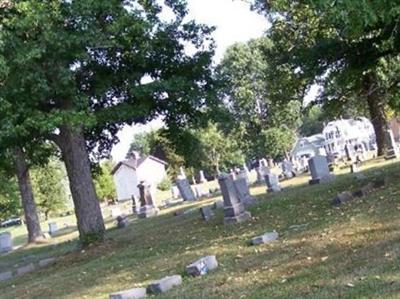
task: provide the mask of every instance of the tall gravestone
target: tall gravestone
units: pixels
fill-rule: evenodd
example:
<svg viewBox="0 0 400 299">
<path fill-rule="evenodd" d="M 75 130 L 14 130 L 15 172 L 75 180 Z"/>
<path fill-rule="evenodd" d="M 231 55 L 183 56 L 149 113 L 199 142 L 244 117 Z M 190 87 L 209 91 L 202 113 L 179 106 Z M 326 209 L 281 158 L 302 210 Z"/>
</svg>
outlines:
<svg viewBox="0 0 400 299">
<path fill-rule="evenodd" d="M 279 179 L 277 175 L 270 173 L 264 176 L 265 181 L 267 186 L 267 192 L 279 192 L 281 191 L 281 187 L 279 184 Z"/>
<path fill-rule="evenodd" d="M 139 218 L 147 218 L 152 217 L 157 215 L 159 211 L 155 205 L 155 203 L 152 196 L 151 189 L 151 185 L 146 183 L 147 182 L 142 182 L 138 185 L 140 196 L 140 208 L 138 214 Z"/>
<path fill-rule="evenodd" d="M 5 232 L 0 234 L 0 253 L 8 252 L 12 250 L 13 246 L 12 241 L 12 237 L 10 232 Z"/>
<path fill-rule="evenodd" d="M 237 176 L 237 179 L 243 179 L 245 180 L 247 185 L 250 185 L 250 181 L 248 173 L 246 170 L 243 170 L 239 171 L 239 172 Z"/>
<path fill-rule="evenodd" d="M 250 195 L 250 192 L 247 180 L 246 179 L 246 178 L 241 177 L 243 178 L 239 178 L 234 181 L 234 185 L 236 190 L 237 195 L 239 198 L 240 202 L 241 202 L 245 205 L 251 205 L 255 203 L 255 199 Z"/>
<path fill-rule="evenodd" d="M 286 178 L 288 179 L 293 177 L 294 175 L 294 167 L 291 161 L 287 160 L 284 160 L 282 163 L 282 170 L 285 177 Z"/>
<path fill-rule="evenodd" d="M 243 222 L 251 219 L 251 214 L 245 210 L 245 208 L 243 204 L 240 200 L 235 187 L 234 182 L 229 176 L 225 174 L 221 174 L 218 180 L 222 194 L 224 203 L 224 224 L 233 224 Z"/>
<path fill-rule="evenodd" d="M 385 130 L 385 139 L 387 148 L 386 151 L 385 159 L 394 159 L 399 157 L 399 152 L 396 144 L 394 138 L 392 130 L 388 129 L 389 130 Z"/>
<path fill-rule="evenodd" d="M 204 176 L 204 171 L 200 170 L 199 173 L 199 182 L 201 183 L 205 183 L 206 181 L 205 174 Z"/>
<path fill-rule="evenodd" d="M 322 156 L 318 155 L 309 159 L 308 163 L 309 165 L 309 169 L 311 173 L 311 179 L 309 182 L 310 185 L 328 182 L 333 180 L 335 176 L 331 174 L 329 168 L 328 162 L 326 156 Z"/>
<path fill-rule="evenodd" d="M 195 194 L 194 193 L 187 179 L 177 179 L 176 182 L 176 184 L 182 197 L 184 201 L 192 201 L 196 200 Z"/>
</svg>

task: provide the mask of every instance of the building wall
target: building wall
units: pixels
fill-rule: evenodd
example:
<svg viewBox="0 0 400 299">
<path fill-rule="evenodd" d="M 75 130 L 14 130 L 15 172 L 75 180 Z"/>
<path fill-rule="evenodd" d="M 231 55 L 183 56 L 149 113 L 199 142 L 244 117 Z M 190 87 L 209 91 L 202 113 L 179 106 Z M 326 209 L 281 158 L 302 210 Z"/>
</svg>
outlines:
<svg viewBox="0 0 400 299">
<path fill-rule="evenodd" d="M 165 178 L 167 174 L 166 175 L 165 165 L 156 161 L 152 159 L 148 158 L 138 167 L 137 171 L 138 181 L 144 181 L 148 182 L 152 184 L 153 188 L 156 188 L 158 184 L 159 183 Z"/>
<path fill-rule="evenodd" d="M 135 170 L 131 168 L 124 165 L 120 165 L 122 166 L 114 173 L 113 177 L 116 188 L 118 201 L 122 201 L 131 200 L 132 195 L 139 196 L 139 192 L 137 187 L 138 181 Z"/>
</svg>

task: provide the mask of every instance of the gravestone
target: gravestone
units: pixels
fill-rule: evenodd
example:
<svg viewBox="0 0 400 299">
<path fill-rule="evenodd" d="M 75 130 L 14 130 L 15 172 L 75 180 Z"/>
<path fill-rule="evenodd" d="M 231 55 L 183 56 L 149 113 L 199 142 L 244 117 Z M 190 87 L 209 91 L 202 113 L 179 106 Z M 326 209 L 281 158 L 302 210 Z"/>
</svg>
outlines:
<svg viewBox="0 0 400 299">
<path fill-rule="evenodd" d="M 239 171 L 239 172 L 237 176 L 237 179 L 245 179 L 247 185 L 250 185 L 250 182 L 248 172 L 246 170 L 243 170 Z"/>
<path fill-rule="evenodd" d="M 203 220 L 208 221 L 215 215 L 213 213 L 210 206 L 205 206 L 200 208 L 200 212 Z"/>
<path fill-rule="evenodd" d="M 292 163 L 290 162 L 292 161 L 284 160 L 282 163 L 282 170 L 285 177 L 285 178 L 289 179 L 293 177 L 294 175 L 294 168 Z"/>
<path fill-rule="evenodd" d="M 350 171 L 351 173 L 355 173 L 359 172 L 358 164 L 356 163 L 352 163 L 350 166 Z"/>
<path fill-rule="evenodd" d="M 115 207 L 110 210 L 110 214 L 111 218 L 115 219 L 116 218 L 122 214 L 122 213 L 119 207 Z"/>
<path fill-rule="evenodd" d="M 222 200 L 219 200 L 215 201 L 213 205 L 213 209 L 219 209 L 224 207 L 224 201 Z"/>
<path fill-rule="evenodd" d="M 204 174 L 204 171 L 200 170 L 199 173 L 199 182 L 201 183 L 205 183 L 207 181 Z"/>
<path fill-rule="evenodd" d="M 179 275 L 172 275 L 174 276 L 169 276 L 165 277 L 161 280 L 155 281 L 148 286 L 148 289 L 149 293 L 158 294 L 163 293 L 173 288 L 174 287 L 182 284 L 182 277 Z"/>
<path fill-rule="evenodd" d="M 5 232 L 0 234 L 0 253 L 8 252 L 12 250 L 13 246 L 11 233 L 9 232 Z"/>
<path fill-rule="evenodd" d="M 132 213 L 134 214 L 138 214 L 140 207 L 140 200 L 136 195 L 132 195 Z"/>
<path fill-rule="evenodd" d="M 4 272 L 0 273 L 0 281 L 4 281 L 8 280 L 12 278 L 12 271 L 6 271 L 8 272 Z"/>
<path fill-rule="evenodd" d="M 243 170 L 246 174 L 247 178 L 248 176 L 249 178 L 250 172 L 246 164 L 243 164 Z"/>
<path fill-rule="evenodd" d="M 240 201 L 245 205 L 251 205 L 255 203 L 256 202 L 254 198 L 250 195 L 250 191 L 246 180 L 245 178 L 239 178 L 233 182 L 238 196 Z"/>
<path fill-rule="evenodd" d="M 38 265 L 40 266 L 38 267 L 46 267 L 52 264 L 56 263 L 57 259 L 54 257 L 49 257 L 51 258 L 47 258 L 39 261 Z"/>
<path fill-rule="evenodd" d="M 171 188 L 171 192 L 173 200 L 174 199 L 178 199 L 180 197 L 180 193 L 178 187 L 175 185 L 174 184 Z"/>
<path fill-rule="evenodd" d="M 134 288 L 132 289 L 126 290 L 110 294 L 109 297 L 109 299 L 141 299 L 146 297 L 146 289 L 144 288 Z"/>
<path fill-rule="evenodd" d="M 354 151 L 352 149 L 351 145 L 350 145 L 347 143 L 344 148 L 345 153 L 347 161 L 353 161 L 354 159 Z"/>
<path fill-rule="evenodd" d="M 122 214 L 123 215 L 118 216 L 116 220 L 117 222 L 117 227 L 120 228 L 125 228 L 129 223 L 128 217 L 126 215 Z"/>
<path fill-rule="evenodd" d="M 184 201 L 195 201 L 196 199 L 195 195 L 187 179 L 178 179 L 176 182 L 176 184 Z"/>
<path fill-rule="evenodd" d="M 237 176 L 235 171 L 232 169 L 230 171 L 229 177 L 230 176 L 232 180 L 236 180 Z"/>
<path fill-rule="evenodd" d="M 58 230 L 57 223 L 55 222 L 52 222 L 48 223 L 49 231 L 49 233 L 52 237 Z"/>
<path fill-rule="evenodd" d="M 224 202 L 224 224 L 231 224 L 243 222 L 251 219 L 251 214 L 245 210 L 245 208 L 243 204 L 240 200 L 237 194 L 235 186 L 233 180 L 226 174 L 220 175 L 218 180 L 221 190 Z"/>
<path fill-rule="evenodd" d="M 309 182 L 310 185 L 328 182 L 332 181 L 334 179 L 334 175 L 330 174 L 329 166 L 327 160 L 326 156 L 322 156 L 318 155 L 309 159 L 308 163 L 309 165 L 309 169 L 311 173 L 311 179 Z"/>
<path fill-rule="evenodd" d="M 385 139 L 387 147 L 386 152 L 385 159 L 394 159 L 399 157 L 399 152 L 396 144 L 394 138 L 392 130 L 388 129 L 389 130 L 385 130 Z"/>
<path fill-rule="evenodd" d="M 279 236 L 277 232 L 275 231 L 272 232 L 263 234 L 263 235 L 255 237 L 251 240 L 252 245 L 257 245 L 264 244 L 277 240 Z"/>
<path fill-rule="evenodd" d="M 156 208 L 151 192 L 151 185 L 144 182 L 142 182 L 138 185 L 140 196 L 140 203 L 141 205 L 138 214 L 139 218 L 147 218 L 152 217 L 158 215 L 159 210 Z"/>
<path fill-rule="evenodd" d="M 277 175 L 271 173 L 264 176 L 264 177 L 267 187 L 267 192 L 280 192 L 282 189 L 279 183 L 279 180 Z"/>
<path fill-rule="evenodd" d="M 195 276 L 201 276 L 206 274 L 210 271 L 215 269 L 218 267 L 218 263 L 216 257 L 214 256 L 206 256 L 194 262 L 186 267 L 186 271 L 188 275 Z"/>
<path fill-rule="evenodd" d="M 17 276 L 20 276 L 34 271 L 35 269 L 33 264 L 31 263 L 25 266 L 21 266 L 23 267 L 18 268 L 16 272 Z"/>
<path fill-rule="evenodd" d="M 208 194 L 203 188 L 203 187 L 199 185 L 195 185 L 197 186 L 194 186 L 195 195 L 197 198 L 201 198 L 207 196 Z"/>
</svg>

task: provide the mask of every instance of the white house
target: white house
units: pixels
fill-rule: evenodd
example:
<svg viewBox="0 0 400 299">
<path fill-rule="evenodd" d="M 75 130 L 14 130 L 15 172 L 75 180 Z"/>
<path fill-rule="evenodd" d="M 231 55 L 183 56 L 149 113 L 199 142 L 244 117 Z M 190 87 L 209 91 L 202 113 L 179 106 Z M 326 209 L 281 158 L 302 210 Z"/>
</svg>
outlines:
<svg viewBox="0 0 400 299">
<path fill-rule="evenodd" d="M 361 145 L 365 151 L 374 150 L 376 147 L 376 139 L 374 129 L 372 124 L 365 116 L 352 119 L 342 119 L 334 121 L 328 123 L 323 130 L 323 134 L 325 138 L 325 147 L 327 154 L 339 157 L 345 157 L 345 145 Z"/>
<path fill-rule="evenodd" d="M 131 200 L 133 195 L 137 198 L 139 198 L 139 193 L 138 184 L 142 181 L 149 182 L 154 189 L 166 176 L 166 167 L 167 163 L 153 156 L 141 157 L 136 153 L 133 153 L 130 159 L 119 162 L 112 171 L 112 173 L 116 187 L 118 201 L 122 201 Z"/>
<path fill-rule="evenodd" d="M 295 159 L 298 160 L 303 157 L 307 157 L 308 158 L 312 157 L 316 155 L 326 155 L 325 148 L 324 149 L 325 144 L 325 140 L 324 135 L 320 134 L 316 134 L 308 137 L 303 137 L 298 139 L 291 152 L 291 156 Z"/>
</svg>

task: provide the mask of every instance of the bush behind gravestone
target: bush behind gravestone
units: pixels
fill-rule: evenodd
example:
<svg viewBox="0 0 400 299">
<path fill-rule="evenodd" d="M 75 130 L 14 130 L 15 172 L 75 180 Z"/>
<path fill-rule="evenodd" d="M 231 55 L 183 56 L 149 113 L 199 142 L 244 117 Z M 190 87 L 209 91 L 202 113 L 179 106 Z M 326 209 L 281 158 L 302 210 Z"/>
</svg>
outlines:
<svg viewBox="0 0 400 299">
<path fill-rule="evenodd" d="M 162 191 L 167 191 L 171 189 L 172 185 L 171 180 L 167 177 L 166 177 L 157 185 L 157 189 L 161 190 Z"/>
</svg>

